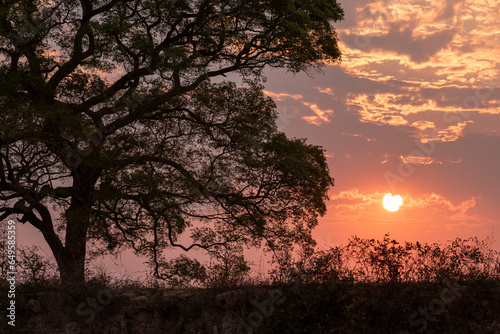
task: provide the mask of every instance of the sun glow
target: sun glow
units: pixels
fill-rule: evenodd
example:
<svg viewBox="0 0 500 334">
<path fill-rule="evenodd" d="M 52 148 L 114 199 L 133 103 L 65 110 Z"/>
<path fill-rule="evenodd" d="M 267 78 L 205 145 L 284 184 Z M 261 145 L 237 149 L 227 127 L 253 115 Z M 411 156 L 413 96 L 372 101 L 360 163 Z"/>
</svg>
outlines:
<svg viewBox="0 0 500 334">
<path fill-rule="evenodd" d="M 399 195 L 394 196 L 390 193 L 388 193 L 384 196 L 383 201 L 383 206 L 384 206 L 386 210 L 393 212 L 399 210 L 403 203 L 402 197 Z"/>
</svg>

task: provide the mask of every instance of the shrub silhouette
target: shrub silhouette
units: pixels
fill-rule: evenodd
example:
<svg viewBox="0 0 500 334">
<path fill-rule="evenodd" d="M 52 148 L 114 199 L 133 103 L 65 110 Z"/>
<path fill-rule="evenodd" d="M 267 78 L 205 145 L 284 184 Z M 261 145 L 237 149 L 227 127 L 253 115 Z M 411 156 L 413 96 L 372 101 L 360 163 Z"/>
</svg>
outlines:
<svg viewBox="0 0 500 334">
<path fill-rule="evenodd" d="M 491 249 L 492 239 L 480 240 L 476 237 L 471 237 L 467 239 L 458 238 L 443 245 L 437 243 L 427 244 L 408 242 L 402 244 L 391 238 L 386 234 L 382 240 L 365 239 L 355 236 L 349 239 L 348 245 L 333 247 L 325 251 L 317 251 L 308 255 L 304 255 L 294 263 L 290 259 L 281 262 L 280 267 L 273 274 L 274 282 L 284 282 L 297 279 L 305 283 L 321 283 L 329 281 L 346 282 L 440 282 L 446 279 L 458 281 L 471 281 L 489 278 L 497 278 L 500 274 L 500 252 Z"/>
</svg>

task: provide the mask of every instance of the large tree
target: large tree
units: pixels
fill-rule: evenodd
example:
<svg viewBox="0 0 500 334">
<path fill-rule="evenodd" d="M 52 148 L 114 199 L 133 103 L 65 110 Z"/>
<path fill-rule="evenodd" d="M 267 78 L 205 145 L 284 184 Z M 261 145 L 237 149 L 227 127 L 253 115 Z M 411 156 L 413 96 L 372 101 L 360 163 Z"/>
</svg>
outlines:
<svg viewBox="0 0 500 334">
<path fill-rule="evenodd" d="M 89 242 L 102 249 L 112 251 L 129 246 L 150 257 L 158 277 L 165 276 L 162 259 L 165 252 L 175 247 L 187 250 L 199 248 L 214 251 L 261 244 L 272 250 L 289 251 L 293 245 L 312 245 L 311 231 L 326 208 L 327 190 L 333 185 L 322 149 L 298 139 L 289 139 L 276 128 L 277 113 L 275 105 L 261 90 L 262 70 L 266 67 L 286 68 L 296 73 L 341 58 L 333 23 L 344 16 L 336 0 L 95 0 L 71 0 L 23 1 L 1 0 L 0 8 L 0 218 L 15 217 L 39 230 L 52 250 L 64 284 L 84 283 L 85 262 Z M 229 73 L 238 73 L 244 81 L 242 88 L 223 79 Z"/>
</svg>

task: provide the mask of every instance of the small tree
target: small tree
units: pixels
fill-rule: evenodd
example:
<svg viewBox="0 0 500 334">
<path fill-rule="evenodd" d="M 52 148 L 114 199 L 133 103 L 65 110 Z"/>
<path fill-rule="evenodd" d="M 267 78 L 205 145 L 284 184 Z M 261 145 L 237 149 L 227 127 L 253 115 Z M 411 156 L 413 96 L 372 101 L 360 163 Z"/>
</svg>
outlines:
<svg viewBox="0 0 500 334">
<path fill-rule="evenodd" d="M 250 283 L 249 273 L 251 268 L 248 265 L 243 256 L 236 253 L 227 251 L 222 254 L 215 254 L 213 261 L 207 270 L 207 275 L 205 281 L 205 286 L 212 288 L 225 288 L 238 286 Z"/>
<path fill-rule="evenodd" d="M 41 250 L 38 246 L 33 246 L 29 247 L 25 247 L 18 250 L 18 260 L 19 258 L 18 266 L 21 280 L 27 283 L 38 284 L 47 282 L 56 276 L 55 268 L 52 262 L 40 254 Z"/>
<path fill-rule="evenodd" d="M 63 284 L 83 284 L 88 240 L 104 250 L 115 251 L 127 246 L 151 257 L 157 278 L 166 276 L 158 259 L 166 248 L 231 249 L 231 245 L 256 245 L 262 242 L 274 250 L 288 250 L 295 244 L 306 246 L 312 243 L 311 230 L 317 223 L 317 216 L 324 214 L 328 188 L 332 185 L 323 150 L 297 139 L 289 139 L 277 130 L 275 104 L 265 97 L 259 84 L 263 67 L 285 67 L 294 72 L 306 70 L 323 62 L 341 59 L 332 23 L 342 19 L 343 12 L 336 0 L 220 0 L 216 1 L 194 0 L 53 0 L 49 1 L 9 0 L 0 4 L 0 220 L 12 215 L 41 231 L 57 262 Z M 247 85 L 239 88 L 231 82 L 212 83 L 211 78 L 221 78 L 232 72 L 240 74 Z"/>
</svg>

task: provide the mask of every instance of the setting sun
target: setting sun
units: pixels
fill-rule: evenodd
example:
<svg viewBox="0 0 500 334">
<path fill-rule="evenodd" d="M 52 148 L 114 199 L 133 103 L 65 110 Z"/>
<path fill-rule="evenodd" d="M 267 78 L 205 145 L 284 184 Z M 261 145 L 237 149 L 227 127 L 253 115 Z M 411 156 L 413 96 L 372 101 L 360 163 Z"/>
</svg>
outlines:
<svg viewBox="0 0 500 334">
<path fill-rule="evenodd" d="M 399 195 L 394 196 L 390 193 L 388 193 L 384 196 L 383 201 L 383 206 L 389 211 L 393 212 L 399 210 L 403 203 L 402 197 Z"/>
</svg>

